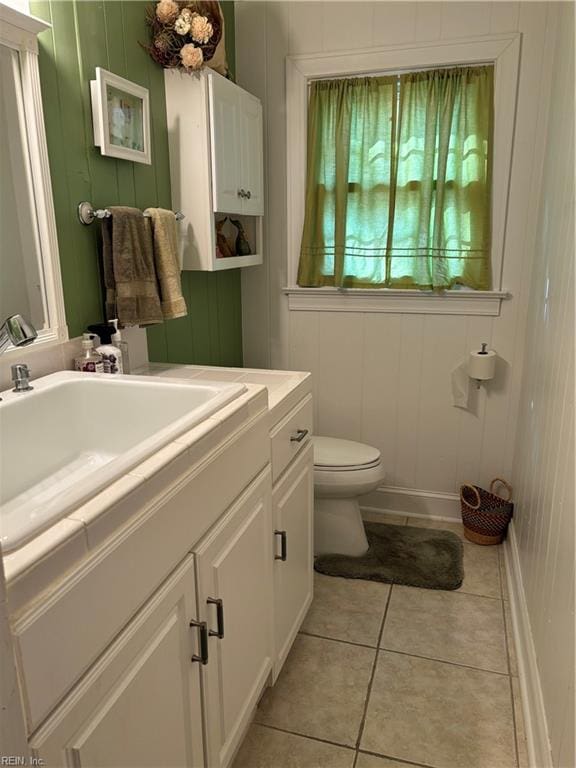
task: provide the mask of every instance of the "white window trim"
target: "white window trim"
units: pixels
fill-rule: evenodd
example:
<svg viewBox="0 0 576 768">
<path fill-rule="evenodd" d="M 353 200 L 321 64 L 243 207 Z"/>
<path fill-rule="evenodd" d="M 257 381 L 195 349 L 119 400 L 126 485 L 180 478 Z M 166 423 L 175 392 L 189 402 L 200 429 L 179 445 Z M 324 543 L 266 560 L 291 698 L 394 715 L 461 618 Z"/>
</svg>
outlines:
<svg viewBox="0 0 576 768">
<path fill-rule="evenodd" d="M 499 315 L 501 301 L 511 296 L 502 288 L 502 276 L 515 119 L 521 34 L 513 33 L 437 43 L 406 45 L 339 53 L 289 56 L 286 60 L 287 148 L 287 220 L 288 286 L 283 290 L 289 297 L 289 310 L 404 312 L 451 314 Z M 493 63 L 495 67 L 495 113 L 493 159 L 492 230 L 491 264 L 494 288 L 490 291 L 464 292 L 458 290 L 438 293 L 379 288 L 373 289 L 303 288 L 296 285 L 301 235 L 304 221 L 306 170 L 308 89 L 310 81 L 319 78 L 344 77 L 434 67 Z"/>
</svg>

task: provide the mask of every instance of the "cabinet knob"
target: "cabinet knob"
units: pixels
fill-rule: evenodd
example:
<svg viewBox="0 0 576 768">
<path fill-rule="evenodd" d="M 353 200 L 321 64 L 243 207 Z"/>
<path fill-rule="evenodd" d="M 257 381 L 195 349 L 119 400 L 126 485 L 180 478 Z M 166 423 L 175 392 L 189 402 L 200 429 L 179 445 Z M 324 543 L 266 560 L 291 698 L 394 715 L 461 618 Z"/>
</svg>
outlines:
<svg viewBox="0 0 576 768">
<path fill-rule="evenodd" d="M 298 429 L 297 431 L 296 429 L 296 434 L 290 437 L 290 441 L 301 443 L 308 434 L 308 430 L 306 429 Z"/>
<path fill-rule="evenodd" d="M 198 628 L 199 632 L 200 655 L 192 655 L 191 660 L 193 662 L 198 662 L 204 665 L 207 665 L 209 660 L 208 637 L 208 632 L 207 623 L 204 621 L 200 622 L 195 620 L 191 620 L 189 626 Z"/>
<path fill-rule="evenodd" d="M 247 195 L 246 191 L 242 188 L 238 190 L 238 196 L 242 198 L 245 198 Z"/>
<path fill-rule="evenodd" d="M 248 190 L 247 192 L 246 190 L 245 197 L 248 199 L 252 198 L 251 197 L 251 192 Z"/>
<path fill-rule="evenodd" d="M 209 630 L 209 636 L 215 636 L 220 639 L 224 639 L 224 616 L 223 599 L 207 597 L 207 604 L 212 604 L 216 606 L 217 616 L 217 631 Z"/>
<path fill-rule="evenodd" d="M 281 537 L 281 555 L 275 555 L 275 560 L 280 560 L 284 562 L 287 560 L 287 534 L 285 530 L 275 530 L 274 534 Z"/>
</svg>

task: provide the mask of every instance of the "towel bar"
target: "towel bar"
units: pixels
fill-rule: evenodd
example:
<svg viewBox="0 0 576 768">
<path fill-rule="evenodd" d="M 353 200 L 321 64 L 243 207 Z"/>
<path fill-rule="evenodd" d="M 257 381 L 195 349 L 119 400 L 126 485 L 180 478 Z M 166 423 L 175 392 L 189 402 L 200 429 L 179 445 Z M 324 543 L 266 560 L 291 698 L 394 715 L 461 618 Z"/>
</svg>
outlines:
<svg viewBox="0 0 576 768">
<path fill-rule="evenodd" d="M 112 213 L 108 208 L 100 209 L 94 209 L 93 205 L 87 201 L 83 201 L 78 206 L 77 210 L 79 221 L 84 225 L 91 225 L 95 219 L 102 219 L 110 217 Z M 185 218 L 185 215 L 177 211 L 175 214 L 175 218 L 179 221 Z M 146 216 L 145 212 L 143 215 Z"/>
</svg>

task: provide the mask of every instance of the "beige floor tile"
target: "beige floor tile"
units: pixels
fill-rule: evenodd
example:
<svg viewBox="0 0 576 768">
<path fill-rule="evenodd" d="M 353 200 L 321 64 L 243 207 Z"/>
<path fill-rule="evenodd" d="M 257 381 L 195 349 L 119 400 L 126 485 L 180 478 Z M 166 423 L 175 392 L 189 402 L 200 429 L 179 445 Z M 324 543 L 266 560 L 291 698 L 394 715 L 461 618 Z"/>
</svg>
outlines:
<svg viewBox="0 0 576 768">
<path fill-rule="evenodd" d="M 477 545 L 472 543 L 464 543 L 464 581 L 459 591 L 466 593 L 501 598 L 498 547 Z"/>
<path fill-rule="evenodd" d="M 399 525 L 402 526 L 406 524 L 407 517 L 405 516 L 393 514 L 384 514 L 367 510 L 362 512 L 362 517 L 364 521 L 369 522 L 389 524 Z"/>
<path fill-rule="evenodd" d="M 399 762 L 385 757 L 380 757 L 375 755 L 359 752 L 356 768 L 408 768 L 415 765 L 414 763 Z"/>
<path fill-rule="evenodd" d="M 328 576 L 316 573 L 315 577 L 313 602 L 302 627 L 303 632 L 340 640 L 376 646 L 388 596 L 390 589 L 390 585 L 358 579 L 349 579 Z"/>
<path fill-rule="evenodd" d="M 528 768 L 529 766 L 526 736 L 519 681 L 518 678 L 511 678 L 513 695 L 515 723 L 516 727 L 516 741 L 518 753 L 518 764 L 519 768 Z"/>
<path fill-rule="evenodd" d="M 256 722 L 277 727 L 344 745 L 353 746 L 357 739 L 374 658 L 376 652 L 372 649 L 299 634 L 275 686 L 266 692 L 256 712 Z"/>
<path fill-rule="evenodd" d="M 361 745 L 362 749 L 400 759 L 442 768 L 449 766 L 453 768 L 510 768 L 515 765 L 514 731 L 509 681 L 507 676 L 384 651 L 380 653 L 371 693 Z"/>
<path fill-rule="evenodd" d="M 512 624 L 511 609 L 508 601 L 504 601 L 504 610 L 506 626 L 507 639 L 509 663 L 510 663 L 510 674 L 514 676 L 518 676 L 517 657 Z"/>
<path fill-rule="evenodd" d="M 475 595 L 398 586 L 393 586 L 381 644 L 383 648 L 467 665 L 486 670 L 504 673 L 508 672 L 507 652 L 501 601 Z"/>
<path fill-rule="evenodd" d="M 233 768 L 351 768 L 354 760 L 354 751 L 275 730 L 254 724 L 250 729 L 233 764 Z"/>
<path fill-rule="evenodd" d="M 447 530 L 452 532 L 459 536 L 464 541 L 463 525 L 459 522 L 451 522 L 432 520 L 425 518 L 407 517 L 407 525 L 410 526 L 421 527 L 435 529 Z"/>
</svg>

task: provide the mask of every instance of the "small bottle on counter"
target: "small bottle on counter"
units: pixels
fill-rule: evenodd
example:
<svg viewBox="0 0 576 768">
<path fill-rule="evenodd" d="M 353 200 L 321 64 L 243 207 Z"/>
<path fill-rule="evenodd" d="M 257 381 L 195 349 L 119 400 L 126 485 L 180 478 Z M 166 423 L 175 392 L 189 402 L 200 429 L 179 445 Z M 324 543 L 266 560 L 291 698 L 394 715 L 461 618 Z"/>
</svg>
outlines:
<svg viewBox="0 0 576 768">
<path fill-rule="evenodd" d="M 122 351 L 112 343 L 112 336 L 115 331 L 114 326 L 110 323 L 102 323 L 88 326 L 88 330 L 96 334 L 100 338 L 100 343 L 96 350 L 102 357 L 104 368 L 104 373 L 116 375 L 123 373 Z"/>
<path fill-rule="evenodd" d="M 83 333 L 82 345 L 83 353 L 75 359 L 75 370 L 83 372 L 100 373 L 104 373 L 104 366 L 102 356 L 94 348 L 94 335 L 90 333 Z"/>
<path fill-rule="evenodd" d="M 131 372 L 128 343 L 122 339 L 121 332 L 118 327 L 118 319 L 113 319 L 109 321 L 114 327 L 114 332 L 111 338 L 113 344 L 121 350 L 122 357 L 123 374 L 130 374 Z"/>
</svg>

